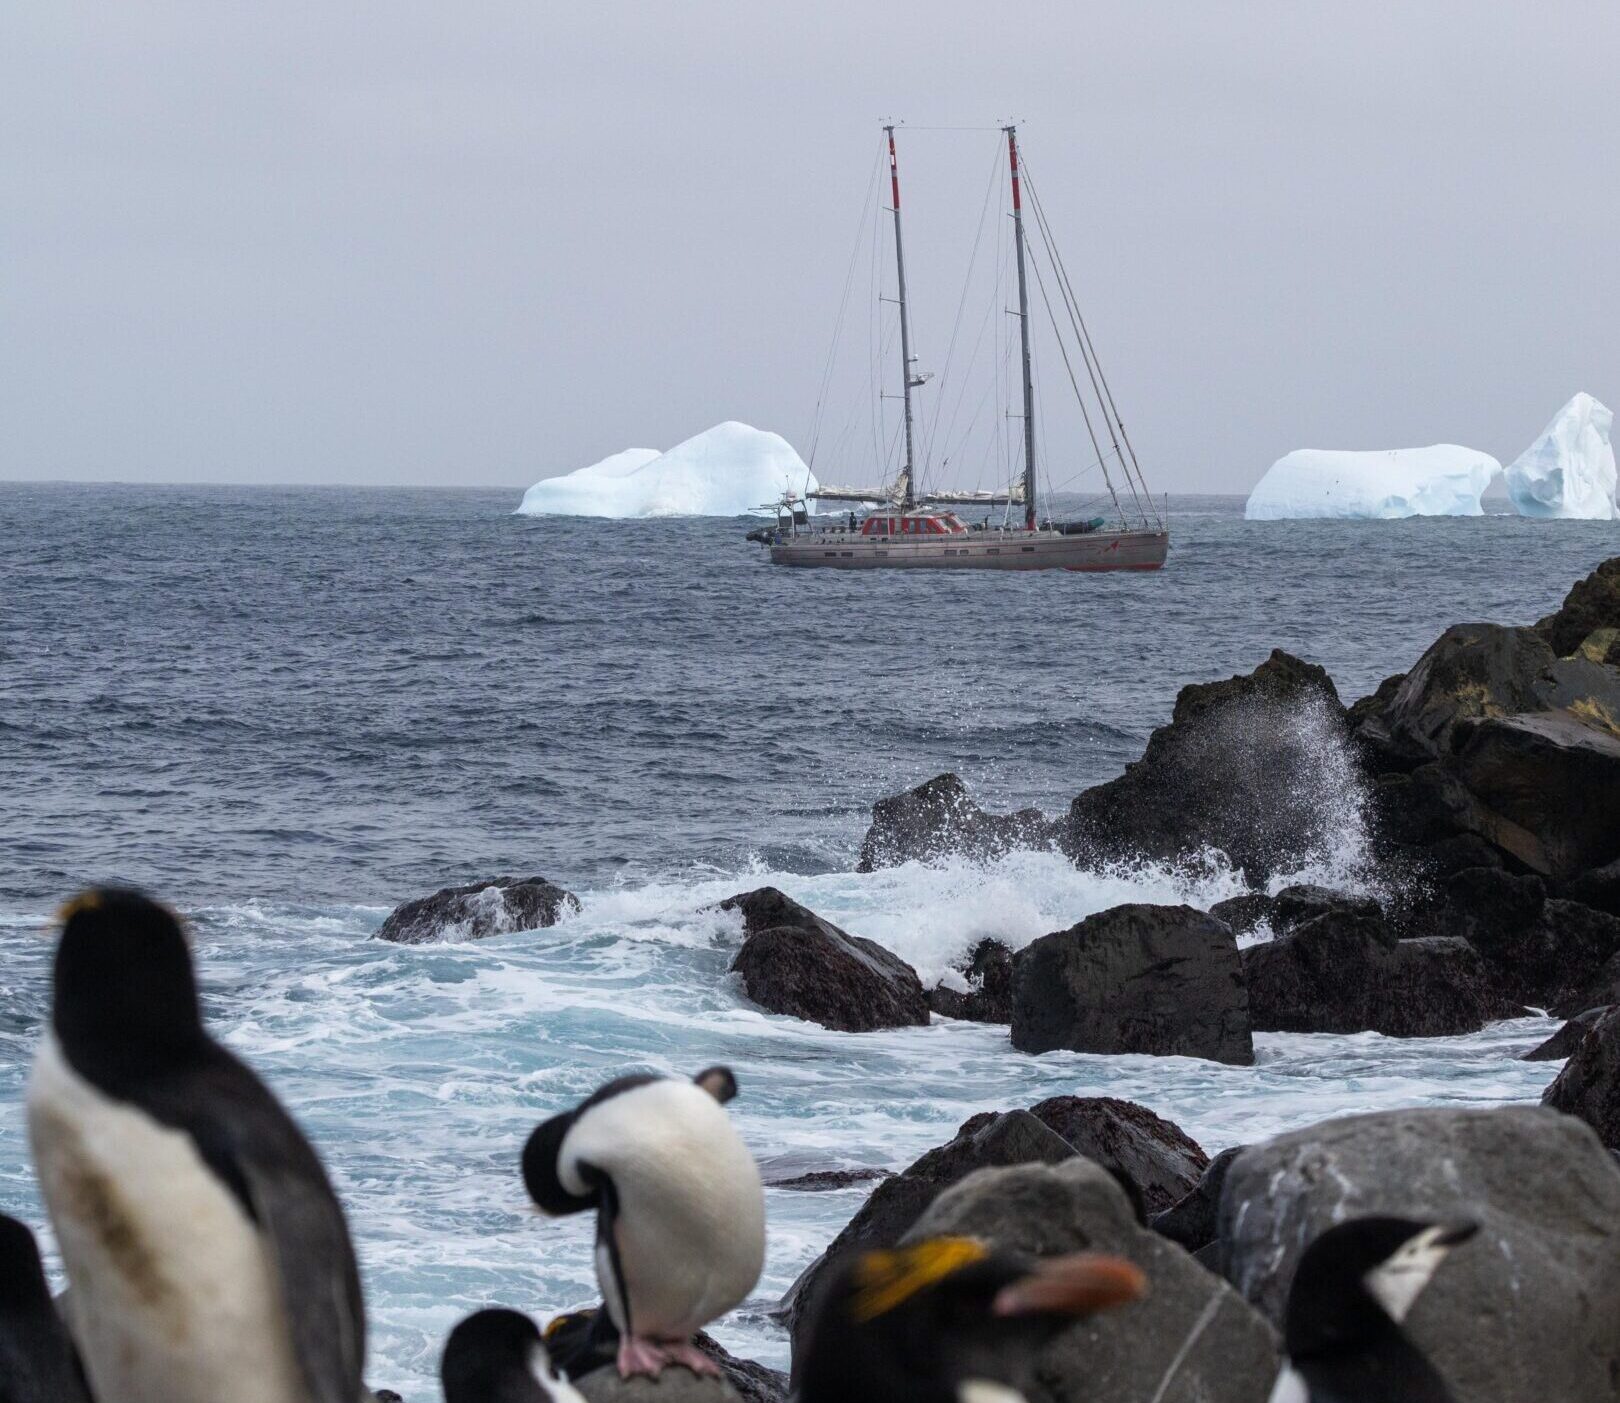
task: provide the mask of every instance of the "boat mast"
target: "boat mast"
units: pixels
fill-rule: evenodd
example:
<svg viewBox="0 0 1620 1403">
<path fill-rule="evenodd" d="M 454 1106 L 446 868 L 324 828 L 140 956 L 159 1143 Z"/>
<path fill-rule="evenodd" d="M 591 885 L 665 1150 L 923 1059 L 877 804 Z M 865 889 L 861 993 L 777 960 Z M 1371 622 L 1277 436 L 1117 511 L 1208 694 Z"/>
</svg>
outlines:
<svg viewBox="0 0 1620 1403">
<path fill-rule="evenodd" d="M 905 453 L 900 511 L 910 511 L 915 505 L 914 470 L 914 455 L 912 390 L 923 382 L 914 375 L 911 350 L 902 239 L 900 203 L 896 150 L 893 124 L 883 128 L 887 134 L 891 179 L 901 347 L 902 352 Z"/>
<path fill-rule="evenodd" d="M 1015 125 L 1004 127 L 1007 136 L 1010 162 L 1021 341 L 1025 454 L 1023 482 L 1026 511 L 1026 529 L 1034 530 L 1037 519 L 1035 433 L 1024 237 L 1022 218 L 1019 168 Z"/>
</svg>

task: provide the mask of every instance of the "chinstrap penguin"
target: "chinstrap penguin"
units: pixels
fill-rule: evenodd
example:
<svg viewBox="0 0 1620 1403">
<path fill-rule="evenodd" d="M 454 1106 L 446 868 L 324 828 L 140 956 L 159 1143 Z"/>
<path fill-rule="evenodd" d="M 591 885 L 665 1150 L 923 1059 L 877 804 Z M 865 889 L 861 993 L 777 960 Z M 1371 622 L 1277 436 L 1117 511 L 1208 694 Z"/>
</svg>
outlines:
<svg viewBox="0 0 1620 1403">
<path fill-rule="evenodd" d="M 616 1359 L 621 1375 L 657 1372 L 675 1362 L 701 1374 L 717 1374 L 718 1366 L 691 1343 L 696 1332 L 740 1303 L 757 1282 L 764 1260 L 764 1198 L 757 1166 L 723 1107 L 737 1092 L 731 1071 L 715 1066 L 688 1080 L 641 1075 L 626 1076 L 606 1084 L 575 1109 L 546 1121 L 531 1134 L 522 1153 L 522 1173 L 528 1192 L 543 1212 L 554 1217 L 594 1209 L 597 1214 L 596 1268 L 606 1310 L 620 1336 Z"/>
<path fill-rule="evenodd" d="M 1018 1403 L 1039 1349 L 1075 1320 L 1140 1299 L 1148 1289 L 1144 1273 L 1128 1260 L 1088 1252 L 1038 1260 L 989 1248 L 975 1239 L 941 1236 L 891 1250 L 863 1252 L 842 1267 L 819 1296 L 802 1357 L 794 1361 L 798 1403 Z"/>
<path fill-rule="evenodd" d="M 1401 1327 L 1410 1309 L 1452 1249 L 1474 1235 L 1477 1224 L 1423 1222 L 1391 1217 L 1364 1217 L 1337 1224 L 1315 1239 L 1300 1258 L 1285 1310 L 1285 1363 L 1270 1397 L 1275 1403 L 1456 1403 L 1447 1384 Z"/>
<path fill-rule="evenodd" d="M 0 1403 L 90 1403 L 71 1340 L 52 1300 L 33 1233 L 24 1223 L 0 1214 Z"/>
<path fill-rule="evenodd" d="M 36 1169 L 73 1291 L 75 1335 L 93 1393 L 106 1403 L 351 1403 L 362 1397 L 364 1315 L 356 1263 L 343 1214 L 315 1152 L 271 1092 L 204 1029 L 190 949 L 175 915 L 133 891 L 106 889 L 87 892 L 66 907 L 55 962 L 52 1017 L 38 1050 L 28 1090 L 28 1121 Z"/>
<path fill-rule="evenodd" d="M 582 1396 L 555 1368 L 541 1334 L 531 1318 L 512 1309 L 484 1309 L 462 1320 L 449 1335 L 441 1359 L 441 1380 L 446 1403 L 584 1403 Z"/>
</svg>

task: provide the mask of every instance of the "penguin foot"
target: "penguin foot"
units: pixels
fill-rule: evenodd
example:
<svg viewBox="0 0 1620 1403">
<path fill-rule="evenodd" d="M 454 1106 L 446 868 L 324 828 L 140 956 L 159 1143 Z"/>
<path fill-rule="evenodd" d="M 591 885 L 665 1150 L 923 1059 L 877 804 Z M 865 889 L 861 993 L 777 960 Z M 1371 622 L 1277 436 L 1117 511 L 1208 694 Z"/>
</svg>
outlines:
<svg viewBox="0 0 1620 1403">
<path fill-rule="evenodd" d="M 690 1341 L 666 1342 L 661 1346 L 670 1363 L 682 1365 L 697 1375 L 720 1377 L 723 1373 L 718 1364 Z"/>
<path fill-rule="evenodd" d="M 628 1379 L 640 1373 L 656 1377 L 671 1360 L 670 1354 L 662 1347 L 649 1340 L 633 1335 L 623 1335 L 620 1340 L 617 1358 L 617 1366 L 621 1378 Z"/>
</svg>

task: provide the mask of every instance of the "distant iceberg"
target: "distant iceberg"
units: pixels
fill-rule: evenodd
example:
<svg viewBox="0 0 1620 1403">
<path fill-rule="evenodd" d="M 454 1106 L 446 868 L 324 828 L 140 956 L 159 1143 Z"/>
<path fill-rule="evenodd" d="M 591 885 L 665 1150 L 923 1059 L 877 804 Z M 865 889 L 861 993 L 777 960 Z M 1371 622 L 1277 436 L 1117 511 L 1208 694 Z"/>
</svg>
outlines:
<svg viewBox="0 0 1620 1403">
<path fill-rule="evenodd" d="M 632 448 L 565 475 L 541 480 L 527 490 L 517 512 L 532 515 L 580 515 L 623 519 L 690 515 L 731 517 L 751 514 L 779 499 L 786 490 L 801 493 L 819 486 L 798 454 L 781 436 L 728 420 L 665 451 Z"/>
<path fill-rule="evenodd" d="M 1506 469 L 1506 486 L 1515 510 L 1524 516 L 1610 520 L 1616 518 L 1617 466 L 1611 442 L 1612 411 L 1587 393 L 1577 393 L 1547 427 L 1542 436 Z"/>
<path fill-rule="evenodd" d="M 1450 443 L 1419 448 L 1370 451 L 1296 450 L 1275 462 L 1248 497 L 1246 519 L 1325 518 L 1390 519 L 1431 515 L 1481 516 L 1481 498 L 1502 467 L 1492 455 Z"/>
</svg>

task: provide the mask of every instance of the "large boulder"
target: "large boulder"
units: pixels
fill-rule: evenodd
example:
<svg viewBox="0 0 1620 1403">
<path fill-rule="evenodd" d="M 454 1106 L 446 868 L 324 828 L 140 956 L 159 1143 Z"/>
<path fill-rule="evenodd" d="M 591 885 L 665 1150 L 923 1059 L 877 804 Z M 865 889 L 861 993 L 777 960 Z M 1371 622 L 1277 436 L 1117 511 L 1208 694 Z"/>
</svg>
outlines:
<svg viewBox="0 0 1620 1403">
<path fill-rule="evenodd" d="M 1594 1019 L 1569 1055 L 1567 1062 L 1543 1095 L 1543 1105 L 1579 1118 L 1588 1124 L 1610 1150 L 1620 1150 L 1620 1013 L 1612 1008 Z"/>
<path fill-rule="evenodd" d="M 1295 865 L 1326 847 L 1341 818 L 1338 806 L 1324 802 L 1324 793 L 1340 794 L 1352 776 L 1345 757 L 1345 714 L 1327 672 L 1277 649 L 1253 674 L 1181 689 L 1169 724 L 1154 731 L 1143 755 L 1118 778 L 1084 792 L 1071 803 L 1062 844 L 1076 860 L 1145 857 L 1172 862 L 1213 848 L 1222 851 L 1258 886 L 1274 871 Z"/>
<path fill-rule="evenodd" d="M 1620 555 L 1604 561 L 1588 576 L 1573 586 L 1559 610 L 1535 624 L 1536 631 L 1545 638 L 1555 653 L 1562 657 L 1575 653 L 1592 633 L 1601 629 L 1620 629 Z"/>
<path fill-rule="evenodd" d="M 1242 954 L 1253 1028 L 1266 1031 L 1347 1033 L 1368 1030 L 1401 1037 L 1450 1035 L 1470 1032 L 1511 1011 L 1498 994 L 1479 955 L 1466 941 L 1452 936 L 1395 940 L 1381 919 L 1359 910 L 1333 910 L 1270 942 L 1249 947 Z"/>
<path fill-rule="evenodd" d="M 1601 867 L 1583 872 L 1563 887 L 1562 894 L 1572 900 L 1613 915 L 1620 915 L 1620 858 Z"/>
<path fill-rule="evenodd" d="M 749 1000 L 768 1010 L 804 1019 L 840 1031 L 865 1031 L 929 1023 L 928 1000 L 914 969 L 872 940 L 850 935 L 771 886 L 727 898 L 720 908 L 743 913 L 745 939 L 730 969 L 740 975 Z"/>
<path fill-rule="evenodd" d="M 1312 884 L 1296 884 L 1284 888 L 1273 897 L 1270 923 L 1275 933 L 1282 934 L 1297 928 L 1322 915 L 1332 912 L 1350 911 L 1378 919 L 1383 915 L 1379 902 L 1370 896 L 1349 893 Z"/>
<path fill-rule="evenodd" d="M 1016 848 L 1048 845 L 1055 834 L 1051 823 L 1035 808 L 1007 815 L 992 814 L 980 809 L 957 774 L 943 773 L 902 794 L 881 799 L 873 805 L 872 822 L 863 840 L 856 869 L 862 873 L 911 861 L 930 862 L 942 857 L 960 854 L 976 858 L 996 856 Z"/>
<path fill-rule="evenodd" d="M 1521 1055 L 1520 1061 L 1563 1061 L 1572 1056 L 1588 1032 L 1610 1012 L 1614 1005 L 1605 1005 L 1586 1010 L 1569 1018 L 1555 1033 L 1531 1050 Z M 1565 1105 L 1557 1109 L 1571 1110 Z"/>
<path fill-rule="evenodd" d="M 1058 1049 L 1104 1054 L 1137 1053 L 1192 1056 L 1241 1065 L 1253 1063 L 1253 1047 L 1241 959 L 1231 928 L 1194 908 L 1130 904 L 1097 913 L 1069 929 L 1040 937 L 1017 955 L 1010 1041 L 1021 1051 L 1037 1053 Z"/>
<path fill-rule="evenodd" d="M 1011 1021 L 1014 958 L 1010 949 L 1000 941 L 986 937 L 977 944 L 962 970 L 969 986 L 966 992 L 939 985 L 929 992 L 930 1008 L 943 1016 L 969 1021 L 1004 1024 Z"/>
<path fill-rule="evenodd" d="M 1462 1398 L 1472 1403 L 1521 1403 L 1533 1399 L 1611 1403 L 1620 1398 L 1620 1169 L 1589 1128 L 1572 1117 L 1538 1107 L 1515 1106 L 1488 1110 L 1405 1109 L 1326 1122 L 1244 1150 L 1230 1168 L 1222 1198 L 1221 1235 L 1226 1277 L 1269 1318 L 1279 1323 L 1300 1254 L 1324 1229 L 1349 1217 L 1371 1214 L 1478 1221 L 1480 1236 L 1454 1254 L 1411 1310 L 1406 1329 Z"/>
<path fill-rule="evenodd" d="M 1127 1197 L 1106 1171 L 1082 1157 L 1053 1166 L 1034 1164 L 980 1171 L 940 1196 L 907 1234 L 909 1241 L 936 1235 L 970 1235 L 1000 1247 L 1040 1257 L 1090 1249 L 1126 1257 L 1145 1271 L 1150 1287 L 1143 1301 L 1072 1324 L 1040 1352 L 1026 1396 L 1034 1403 L 1254 1403 L 1267 1397 L 1279 1367 L 1276 1336 L 1265 1320 L 1224 1282 L 1167 1239 L 1139 1225 Z"/>
<path fill-rule="evenodd" d="M 1209 1162 L 1198 1182 L 1173 1205 L 1151 1217 L 1148 1224 L 1152 1229 L 1192 1253 L 1200 1253 L 1217 1242 L 1221 1196 L 1230 1167 L 1243 1146 L 1225 1149 Z"/>
<path fill-rule="evenodd" d="M 552 926 L 563 916 L 581 909 L 577 897 L 543 878 L 501 877 L 438 890 L 429 896 L 397 905 L 375 934 L 376 938 L 404 944 L 473 939 Z"/>
<path fill-rule="evenodd" d="M 1130 1179 L 1139 1193 L 1146 1213 L 1158 1213 L 1184 1197 L 1198 1182 L 1210 1162 L 1206 1153 L 1179 1126 L 1141 1105 L 1116 1098 L 1063 1095 L 1047 1099 L 1031 1107 L 1029 1112 L 1083 1156 Z"/>
<path fill-rule="evenodd" d="M 970 1118 L 950 1141 L 925 1153 L 904 1171 L 881 1182 L 818 1259 L 810 1264 L 784 1295 L 776 1313 L 799 1343 L 801 1330 L 813 1316 L 813 1305 L 829 1266 L 857 1250 L 893 1246 L 939 1193 L 979 1168 L 1032 1162 L 1054 1163 L 1074 1156 L 1075 1149 L 1028 1111 L 1016 1110 Z"/>
</svg>

